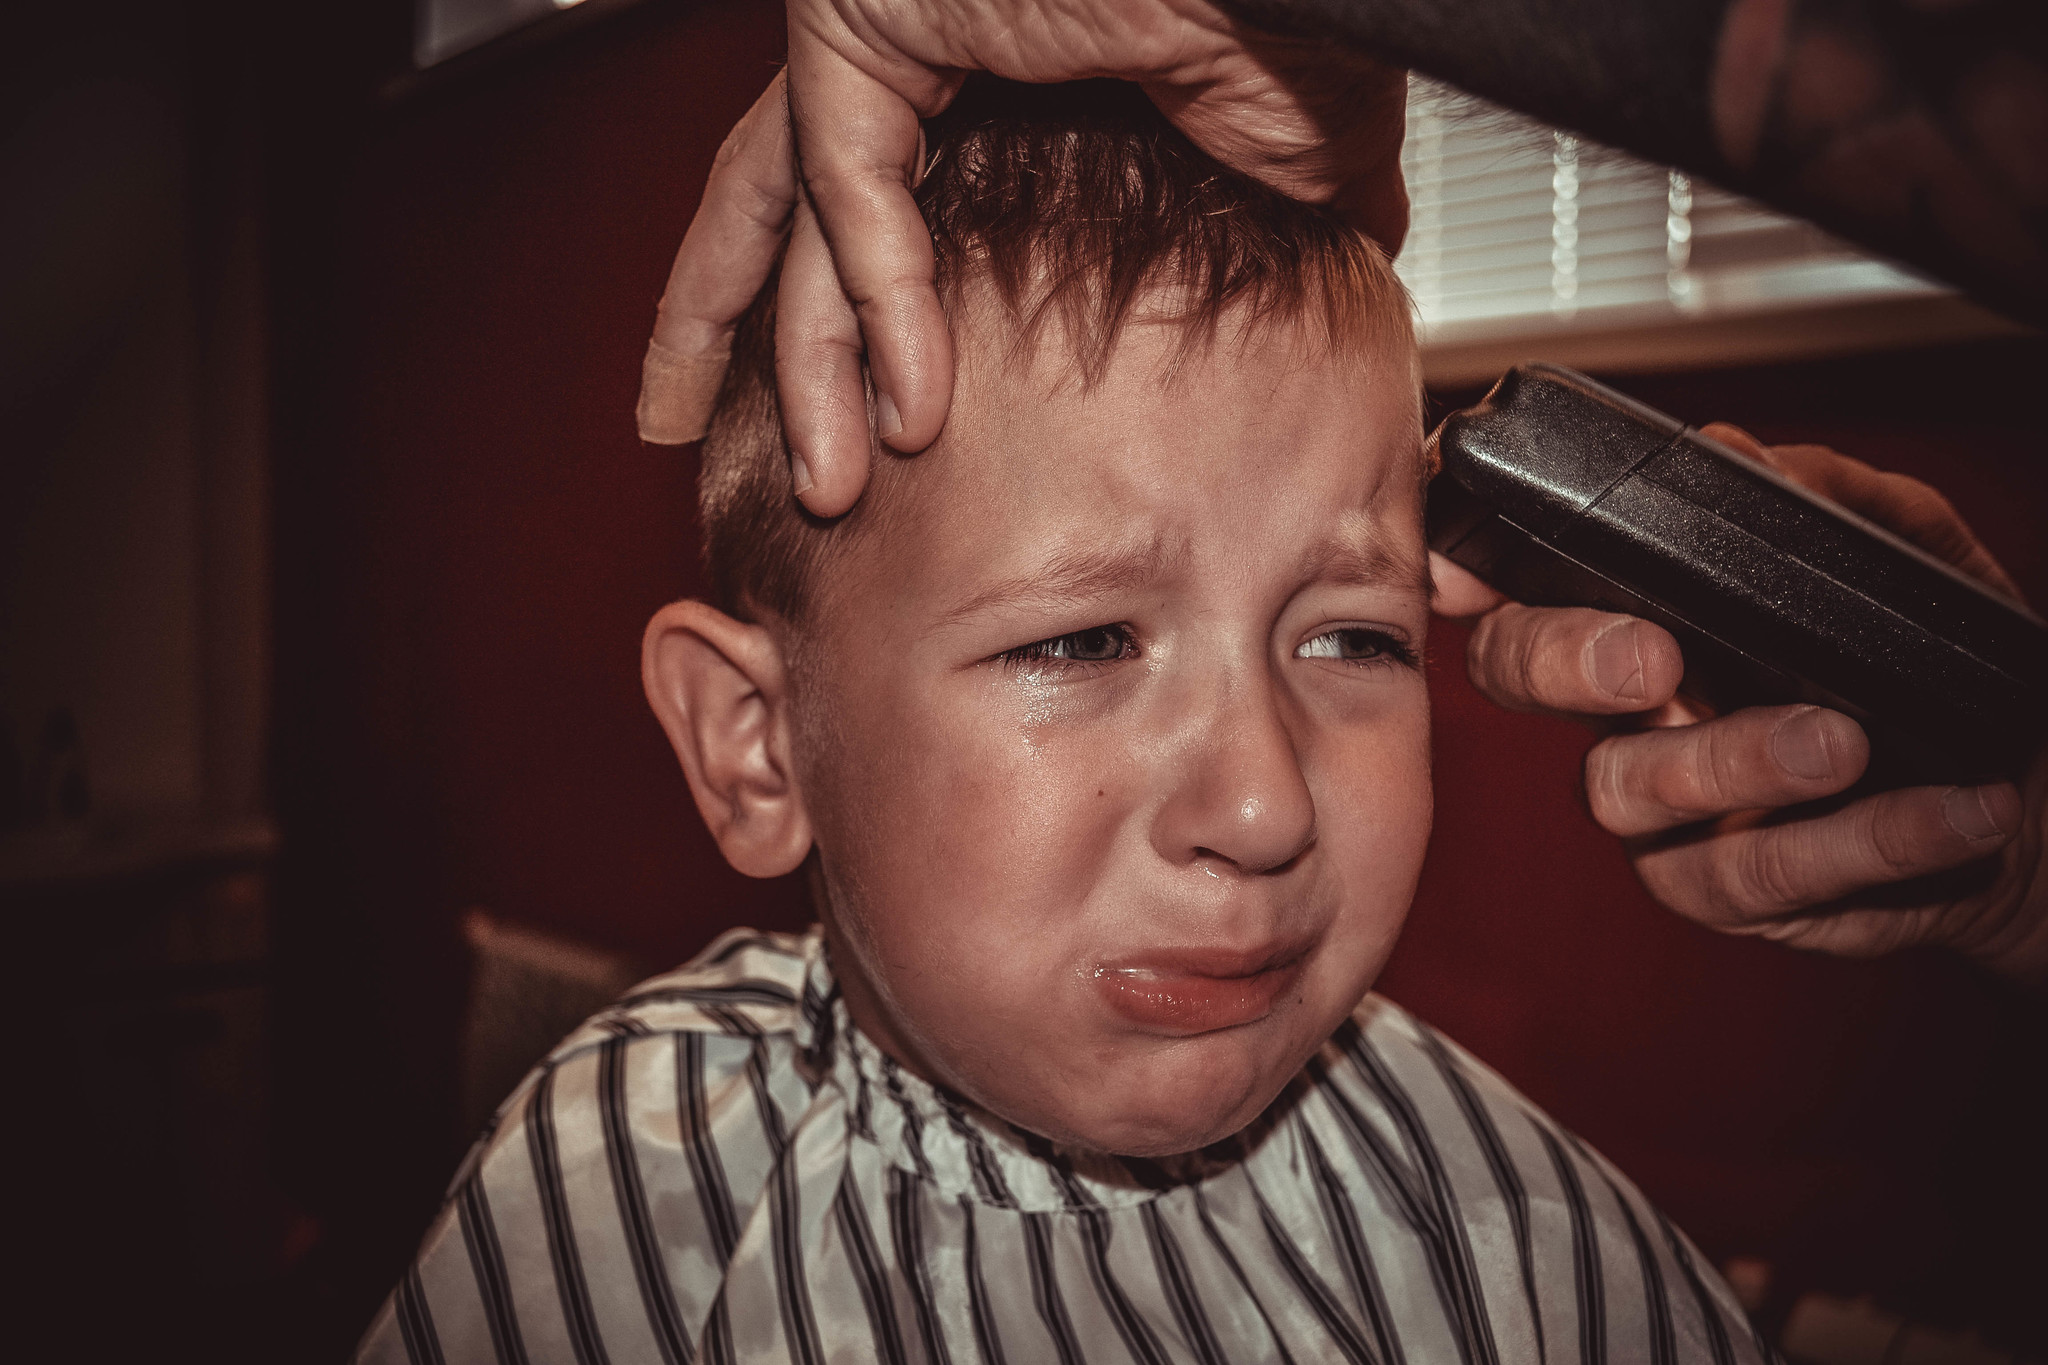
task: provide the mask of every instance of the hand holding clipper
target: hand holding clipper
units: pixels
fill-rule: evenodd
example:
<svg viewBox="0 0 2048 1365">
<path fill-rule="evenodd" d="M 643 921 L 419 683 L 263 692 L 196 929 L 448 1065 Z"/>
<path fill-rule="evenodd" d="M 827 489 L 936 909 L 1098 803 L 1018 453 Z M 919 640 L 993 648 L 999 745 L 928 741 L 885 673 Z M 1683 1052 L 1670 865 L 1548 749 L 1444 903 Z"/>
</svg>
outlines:
<svg viewBox="0 0 2048 1365">
<path fill-rule="evenodd" d="M 1676 637 L 1686 658 L 1685 692 L 1723 712 L 1750 705 L 1808 702 L 1845 713 L 1864 725 L 1882 780 L 1967 781 L 2019 774 L 2048 737 L 2048 625 L 1939 560 L 1720 442 L 1567 369 L 1532 364 L 1511 370 L 1480 405 L 1450 415 L 1434 437 L 1442 464 L 1428 504 L 1431 547 L 1518 601 L 1537 606 L 1589 606 L 1652 620 Z"/>
<path fill-rule="evenodd" d="M 1593 717 L 1641 713 L 1651 724 L 1610 733 L 1586 755 L 1585 792 L 1594 820 L 1620 837 L 1650 894 L 1681 915 L 1722 932 L 1753 934 L 1816 950 L 1864 957 L 1916 944 L 1949 946 L 2006 975 L 2048 987 L 2048 754 L 2042 751 L 2048 630 L 2017 604 L 2010 582 L 1935 491 L 1815 446 L 1771 450 L 1729 426 L 1696 431 L 1568 371 L 1532 365 L 1510 373 L 1483 403 L 1449 418 L 1436 438 L 1443 463 L 1428 509 L 1443 611 L 1479 617 L 1468 648 L 1473 683 L 1500 705 Z M 1699 708 L 1668 706 L 1674 685 L 1722 713 L 1695 723 L 1668 723 Z M 1993 587 L 1991 591 L 1864 518 L 1898 528 Z M 1459 567 L 1517 600 L 1504 604 Z M 1616 691 L 1627 656 L 1639 671 Z"/>
</svg>

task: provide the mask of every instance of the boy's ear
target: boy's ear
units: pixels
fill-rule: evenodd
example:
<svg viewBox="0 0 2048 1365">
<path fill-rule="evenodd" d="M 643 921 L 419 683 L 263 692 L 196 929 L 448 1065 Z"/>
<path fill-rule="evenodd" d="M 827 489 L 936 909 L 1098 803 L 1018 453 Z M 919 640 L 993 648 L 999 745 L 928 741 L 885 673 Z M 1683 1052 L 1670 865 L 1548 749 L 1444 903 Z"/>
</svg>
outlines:
<svg viewBox="0 0 2048 1365">
<path fill-rule="evenodd" d="M 642 667 L 645 693 L 685 771 L 696 805 L 727 861 L 740 872 L 755 877 L 777 877 L 800 866 L 812 844 L 812 830 L 790 760 L 787 670 L 780 646 L 767 628 L 738 621 L 702 602 L 685 599 L 656 612 L 644 635 Z"/>
</svg>

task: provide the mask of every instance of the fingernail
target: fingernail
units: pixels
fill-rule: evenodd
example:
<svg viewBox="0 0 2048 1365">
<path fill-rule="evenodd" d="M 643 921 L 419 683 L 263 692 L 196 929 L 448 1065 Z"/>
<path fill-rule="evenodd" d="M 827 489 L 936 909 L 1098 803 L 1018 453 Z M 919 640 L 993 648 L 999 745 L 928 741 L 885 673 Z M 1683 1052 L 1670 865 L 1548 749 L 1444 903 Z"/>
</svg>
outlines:
<svg viewBox="0 0 2048 1365">
<path fill-rule="evenodd" d="M 897 405 L 886 392 L 877 392 L 877 420 L 878 434 L 886 438 L 902 433 L 903 425 Z"/>
<path fill-rule="evenodd" d="M 1825 713 L 1816 707 L 1807 707 L 1785 716 L 1773 730 L 1770 740 L 1771 754 L 1784 770 L 1799 778 L 1813 780 L 1828 778 L 1834 774 L 1835 756 L 1829 733 L 1830 727 Z"/>
<path fill-rule="evenodd" d="M 1996 785 L 1985 787 L 1957 787 L 1944 796 L 1941 806 L 1943 817 L 1952 830 L 1969 842 L 1977 842 L 2002 837 L 2017 823 L 2020 813 L 2020 801 L 2017 791 L 2010 786 Z"/>
<path fill-rule="evenodd" d="M 802 456 L 793 453 L 791 457 L 791 470 L 794 492 L 800 498 L 812 489 L 813 482 L 807 463 Z"/>
<path fill-rule="evenodd" d="M 1617 699 L 1627 701 L 1646 699 L 1641 655 L 1634 621 L 1621 621 L 1610 626 L 1594 639 L 1591 648 L 1591 666 L 1595 683 Z"/>
</svg>

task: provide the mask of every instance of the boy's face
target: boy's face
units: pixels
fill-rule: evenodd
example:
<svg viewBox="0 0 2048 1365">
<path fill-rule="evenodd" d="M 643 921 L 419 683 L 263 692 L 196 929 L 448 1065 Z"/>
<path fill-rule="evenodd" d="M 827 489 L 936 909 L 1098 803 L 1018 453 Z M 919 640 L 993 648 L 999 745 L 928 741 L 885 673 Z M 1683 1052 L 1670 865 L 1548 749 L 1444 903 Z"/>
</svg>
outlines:
<svg viewBox="0 0 2048 1365">
<path fill-rule="evenodd" d="M 1164 380 L 1175 332 L 1132 326 L 1099 387 L 1054 386 L 1065 357 L 1050 337 L 1029 364 L 963 330 L 959 383 L 945 436 L 929 452 L 879 473 L 886 524 L 854 542 L 821 585 L 796 684 L 794 761 L 829 891 L 833 959 L 856 1022 L 901 1059 L 1026 1129 L 1093 1149 L 1146 1156 L 1186 1151 L 1230 1135 L 1255 1118 L 1367 991 L 1396 939 L 1421 865 L 1431 817 L 1427 696 L 1419 661 L 1428 614 L 1416 386 L 1409 355 L 1314 357 L 1282 323 L 1244 347 L 1227 336 Z"/>
</svg>

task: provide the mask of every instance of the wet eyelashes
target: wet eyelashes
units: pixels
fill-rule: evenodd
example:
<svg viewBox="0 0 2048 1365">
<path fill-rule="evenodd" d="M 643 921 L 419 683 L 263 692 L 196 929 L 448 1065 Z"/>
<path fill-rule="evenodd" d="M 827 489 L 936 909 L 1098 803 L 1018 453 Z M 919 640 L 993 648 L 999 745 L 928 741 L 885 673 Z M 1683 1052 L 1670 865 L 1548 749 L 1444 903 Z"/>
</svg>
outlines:
<svg viewBox="0 0 2048 1365">
<path fill-rule="evenodd" d="M 1039 672 L 1077 666 L 1100 665 L 1137 657 L 1139 652 L 1134 631 L 1122 623 L 1092 627 L 1044 639 L 1003 652 L 996 660 L 1011 670 Z M 1390 632 L 1362 626 L 1346 626 L 1328 630 L 1304 642 L 1294 652 L 1297 658 L 1330 660 L 1361 665 L 1386 664 L 1414 666 L 1418 657 L 1411 647 Z"/>
<path fill-rule="evenodd" d="M 1027 668 L 1049 664 L 1096 664 L 1112 662 L 1137 656 L 1135 637 L 1128 626 L 1116 624 L 1093 627 L 1042 640 L 1004 652 L 999 658 L 1004 665 L 1015 668 Z"/>
<path fill-rule="evenodd" d="M 1346 626 L 1327 631 L 1308 640 L 1296 649 L 1295 656 L 1301 658 L 1322 658 L 1357 663 L 1389 663 L 1412 666 L 1418 661 L 1414 650 L 1403 641 L 1384 631 L 1358 626 Z"/>
</svg>

